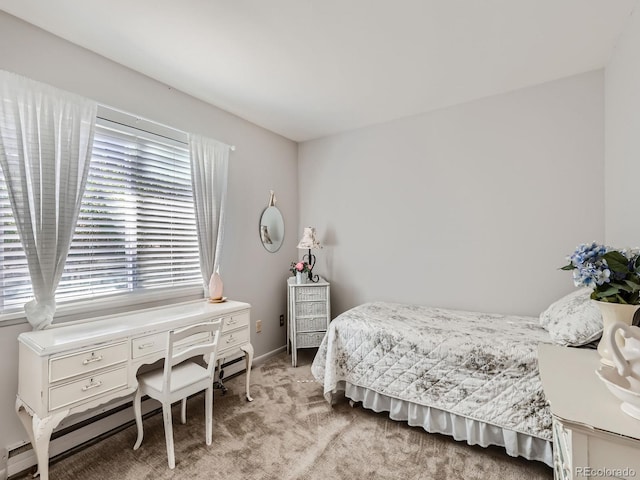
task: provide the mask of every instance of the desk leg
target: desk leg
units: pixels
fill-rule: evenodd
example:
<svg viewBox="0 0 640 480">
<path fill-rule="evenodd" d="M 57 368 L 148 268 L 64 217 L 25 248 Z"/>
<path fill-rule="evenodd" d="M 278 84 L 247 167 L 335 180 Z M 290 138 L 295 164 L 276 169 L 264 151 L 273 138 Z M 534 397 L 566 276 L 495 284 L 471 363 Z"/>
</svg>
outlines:
<svg viewBox="0 0 640 480">
<path fill-rule="evenodd" d="M 61 411 L 41 419 L 36 414 L 30 414 L 24 407 L 19 398 L 16 402 L 16 412 L 28 435 L 36 454 L 38 469 L 34 476 L 40 475 L 41 480 L 48 480 L 49 454 L 49 447 L 51 435 L 53 431 L 68 414 L 69 410 Z"/>
<path fill-rule="evenodd" d="M 249 343 L 241 346 L 240 349 L 245 352 L 246 372 L 246 399 L 250 402 L 254 400 L 250 395 L 250 375 L 254 352 L 253 346 Z"/>
</svg>

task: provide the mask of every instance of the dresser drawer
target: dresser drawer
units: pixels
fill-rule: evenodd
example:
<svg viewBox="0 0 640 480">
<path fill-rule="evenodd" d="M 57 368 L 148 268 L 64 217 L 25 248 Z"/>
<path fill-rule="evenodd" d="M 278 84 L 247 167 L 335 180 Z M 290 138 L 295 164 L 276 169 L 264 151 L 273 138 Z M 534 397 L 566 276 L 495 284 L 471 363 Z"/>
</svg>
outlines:
<svg viewBox="0 0 640 480">
<path fill-rule="evenodd" d="M 85 374 L 117 364 L 126 361 L 128 357 L 128 350 L 126 341 L 119 343 L 83 351 L 60 357 L 50 359 L 49 376 L 49 382 L 54 382 L 70 378 L 78 375 Z"/>
<path fill-rule="evenodd" d="M 114 390 L 127 387 L 127 367 L 123 366 L 116 369 L 87 376 L 69 383 L 55 387 L 49 389 L 49 410 L 53 410 L 88 400 Z"/>
<path fill-rule="evenodd" d="M 223 353 L 228 353 L 228 351 L 235 350 L 239 346 L 248 343 L 250 337 L 248 328 L 244 328 L 244 329 L 225 334 L 221 336 L 219 346 L 219 357 Z"/>
<path fill-rule="evenodd" d="M 248 312 L 244 312 L 226 317 L 223 327 L 222 332 L 223 333 L 242 327 L 249 327 L 249 318 L 250 316 Z"/>
</svg>

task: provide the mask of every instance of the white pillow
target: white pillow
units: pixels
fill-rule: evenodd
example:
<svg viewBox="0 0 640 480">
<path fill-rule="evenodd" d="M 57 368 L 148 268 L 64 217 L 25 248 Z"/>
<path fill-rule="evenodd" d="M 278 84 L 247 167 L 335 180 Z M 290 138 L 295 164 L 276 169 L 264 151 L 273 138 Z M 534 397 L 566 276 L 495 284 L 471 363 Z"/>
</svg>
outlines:
<svg viewBox="0 0 640 480">
<path fill-rule="evenodd" d="M 540 316 L 540 325 L 547 330 L 555 343 L 565 346 L 581 346 L 596 340 L 601 337 L 603 329 L 602 317 L 599 308 L 590 298 L 591 288 L 581 288 L 552 303 Z"/>
</svg>

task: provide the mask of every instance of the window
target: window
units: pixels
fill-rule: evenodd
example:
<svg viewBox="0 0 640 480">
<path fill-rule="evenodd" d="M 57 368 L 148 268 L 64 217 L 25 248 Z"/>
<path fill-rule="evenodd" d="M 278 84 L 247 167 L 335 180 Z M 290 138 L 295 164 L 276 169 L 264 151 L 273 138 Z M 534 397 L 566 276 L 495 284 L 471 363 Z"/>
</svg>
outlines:
<svg viewBox="0 0 640 480">
<path fill-rule="evenodd" d="M 85 299 L 116 293 L 201 285 L 197 240 L 191 183 L 189 153 L 185 135 L 181 140 L 174 130 L 167 134 L 168 129 L 115 112 L 101 109 L 97 122 L 91 164 L 78 222 L 64 271 L 56 295 L 58 301 Z M 14 223 L 5 182 L 0 172 L 0 303 L 0 313 L 19 310 L 32 296 L 27 265 Z M 163 134 L 151 133 L 151 128 Z"/>
</svg>

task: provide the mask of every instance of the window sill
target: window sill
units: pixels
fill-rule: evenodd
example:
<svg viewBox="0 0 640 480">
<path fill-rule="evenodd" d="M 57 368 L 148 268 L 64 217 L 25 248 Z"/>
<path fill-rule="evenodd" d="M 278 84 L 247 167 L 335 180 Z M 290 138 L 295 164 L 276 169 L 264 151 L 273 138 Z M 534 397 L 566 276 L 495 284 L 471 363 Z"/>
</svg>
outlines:
<svg viewBox="0 0 640 480">
<path fill-rule="evenodd" d="M 53 325 L 71 321 L 85 320 L 89 321 L 93 318 L 112 314 L 185 301 L 193 299 L 204 298 L 203 289 L 199 286 L 163 289 L 141 293 L 131 293 L 106 296 L 95 299 L 61 303 L 57 306 Z M 27 322 L 24 311 L 0 314 L 0 327 L 10 326 Z"/>
</svg>

